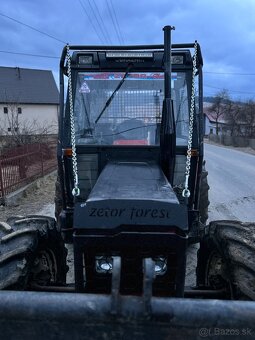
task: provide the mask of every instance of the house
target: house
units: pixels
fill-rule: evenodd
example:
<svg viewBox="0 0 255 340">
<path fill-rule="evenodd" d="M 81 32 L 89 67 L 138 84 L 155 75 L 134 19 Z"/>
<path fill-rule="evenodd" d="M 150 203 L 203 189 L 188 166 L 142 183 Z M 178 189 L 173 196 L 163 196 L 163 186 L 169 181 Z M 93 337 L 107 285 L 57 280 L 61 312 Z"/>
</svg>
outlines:
<svg viewBox="0 0 255 340">
<path fill-rule="evenodd" d="M 217 134 L 216 129 L 217 131 L 217 123 L 218 125 L 218 134 L 221 135 L 227 128 L 227 123 L 225 119 L 224 120 L 224 115 L 220 115 L 218 118 L 217 115 L 215 113 L 210 111 L 211 104 L 209 103 L 204 103 L 204 132 L 205 136 L 209 136 L 207 135 L 212 134 L 216 135 Z"/>
<path fill-rule="evenodd" d="M 59 92 L 54 79 L 52 72 L 48 70 L 31 69 L 15 67 L 0 67 L 0 135 L 9 135 L 13 133 L 40 134 L 48 133 L 53 134 L 57 134 L 57 119 L 59 107 Z"/>
</svg>

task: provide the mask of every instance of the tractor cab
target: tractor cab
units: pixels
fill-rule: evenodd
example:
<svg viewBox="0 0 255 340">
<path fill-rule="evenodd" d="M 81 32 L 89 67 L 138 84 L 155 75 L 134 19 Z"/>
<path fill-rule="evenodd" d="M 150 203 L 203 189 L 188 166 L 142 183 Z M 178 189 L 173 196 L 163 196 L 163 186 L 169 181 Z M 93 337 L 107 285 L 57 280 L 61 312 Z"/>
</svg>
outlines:
<svg viewBox="0 0 255 340">
<path fill-rule="evenodd" d="M 185 268 L 185 256 L 189 235 L 195 237 L 199 232 L 198 190 L 203 158 L 202 133 L 202 101 L 201 97 L 202 69 L 202 59 L 199 44 L 170 45 L 170 28 L 165 28 L 165 45 L 112 47 L 80 46 L 67 46 L 62 53 L 60 79 L 61 83 L 60 136 L 58 153 L 59 161 L 59 175 L 63 199 L 59 222 L 66 241 L 74 241 L 76 284 L 77 291 L 100 292 L 110 292 L 113 257 L 117 256 L 122 259 L 123 282 L 122 293 L 139 293 L 142 289 L 142 279 L 133 286 L 131 277 L 141 277 L 143 260 L 148 257 L 153 258 L 158 264 L 159 277 L 155 284 L 154 290 L 156 295 L 167 295 L 183 296 Z M 68 85 L 66 106 L 64 108 L 64 75 L 68 75 Z M 198 83 L 200 97 L 195 98 L 195 82 Z M 191 55 L 190 48 L 195 49 L 195 57 Z M 84 273 L 82 264 L 84 260 L 87 264 Z M 101 267 L 109 268 L 105 272 Z"/>
</svg>

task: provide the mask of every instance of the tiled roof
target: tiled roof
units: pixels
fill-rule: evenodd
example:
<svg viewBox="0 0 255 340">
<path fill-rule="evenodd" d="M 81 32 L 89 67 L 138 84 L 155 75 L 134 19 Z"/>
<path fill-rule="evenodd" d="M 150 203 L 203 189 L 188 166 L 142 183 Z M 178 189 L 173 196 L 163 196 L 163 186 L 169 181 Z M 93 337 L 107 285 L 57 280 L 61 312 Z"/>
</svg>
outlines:
<svg viewBox="0 0 255 340">
<path fill-rule="evenodd" d="M 206 115 L 210 122 L 215 123 L 216 121 L 217 116 L 216 113 L 211 111 L 210 108 L 211 107 L 204 107 L 204 111 L 203 109 L 205 115 Z M 218 119 L 218 123 L 226 124 L 226 120 L 224 118 L 224 114 L 220 115 Z"/>
</svg>

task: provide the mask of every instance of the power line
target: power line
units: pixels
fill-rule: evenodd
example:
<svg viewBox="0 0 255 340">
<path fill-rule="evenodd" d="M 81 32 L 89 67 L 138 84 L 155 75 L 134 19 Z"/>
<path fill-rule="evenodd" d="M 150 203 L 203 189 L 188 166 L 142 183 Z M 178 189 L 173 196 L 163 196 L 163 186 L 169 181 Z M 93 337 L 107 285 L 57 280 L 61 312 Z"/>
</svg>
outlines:
<svg viewBox="0 0 255 340">
<path fill-rule="evenodd" d="M 107 0 L 106 1 L 107 6 L 110 16 L 111 20 L 113 24 L 113 26 L 117 36 L 117 40 L 118 39 L 120 44 L 122 44 L 121 41 L 121 37 L 120 39 L 119 33 L 117 29 L 117 27 L 113 17 L 111 9 Z"/>
<path fill-rule="evenodd" d="M 48 37 L 64 44 L 66 44 L 66 42 L 64 42 L 64 41 L 53 36 L 38 29 L 30 25 L 24 23 L 18 20 L 11 17 L 0 12 L 0 16 L 4 17 L 26 27 Z"/>
<path fill-rule="evenodd" d="M 124 41 L 122 33 L 120 29 L 119 22 L 118 24 L 117 16 L 115 11 L 114 6 L 112 2 L 112 0 L 110 0 L 111 8 L 112 6 L 113 13 L 117 26 L 117 27 L 119 34 L 121 40 L 124 45 Z"/>
<path fill-rule="evenodd" d="M 255 93 L 255 92 L 246 92 L 242 91 L 234 90 L 227 89 L 227 91 L 232 92 L 244 94 L 250 94 L 254 95 Z M 222 90 L 222 88 L 217 87 L 209 85 L 204 84 L 204 87 L 213 88 L 213 89 Z"/>
<path fill-rule="evenodd" d="M 83 10 L 90 22 L 97 36 L 103 45 L 104 42 L 98 32 L 98 31 L 91 18 L 88 11 L 87 11 L 85 6 L 83 4 L 81 0 L 79 0 L 79 2 Z"/>
<path fill-rule="evenodd" d="M 105 31 L 104 33 L 104 29 L 103 29 L 101 24 L 98 19 L 95 11 L 92 5 L 91 4 L 90 0 L 87 0 L 87 4 L 88 3 L 92 13 L 101 32 L 101 33 L 104 38 L 106 43 L 108 42 L 108 40 Z"/>
<path fill-rule="evenodd" d="M 234 75 L 249 76 L 255 76 L 255 73 L 242 73 L 226 72 L 215 72 L 205 71 L 202 73 L 210 74 L 225 75 Z"/>
<path fill-rule="evenodd" d="M 46 58 L 55 59 L 59 59 L 59 57 L 53 56 L 42 55 L 36 54 L 25 53 L 19 52 L 6 51 L 0 50 L 0 53 L 12 54 L 16 55 L 20 55 L 33 57 Z"/>
<path fill-rule="evenodd" d="M 108 31 L 106 25 L 105 27 L 104 21 L 101 15 L 97 5 L 95 1 L 93 0 L 92 1 L 96 9 L 96 13 L 97 13 L 102 23 L 103 28 L 106 34 L 108 40 L 111 45 L 112 43 L 112 42 Z"/>
</svg>

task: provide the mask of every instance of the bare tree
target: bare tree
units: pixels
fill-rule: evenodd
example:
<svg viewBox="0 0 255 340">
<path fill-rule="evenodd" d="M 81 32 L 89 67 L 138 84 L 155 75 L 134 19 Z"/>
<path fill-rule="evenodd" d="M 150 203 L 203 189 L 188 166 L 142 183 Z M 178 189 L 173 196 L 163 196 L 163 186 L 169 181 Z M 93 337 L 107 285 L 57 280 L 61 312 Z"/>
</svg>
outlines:
<svg viewBox="0 0 255 340">
<path fill-rule="evenodd" d="M 20 114 L 19 109 L 21 105 L 17 102 L 9 103 L 6 103 L 7 111 L 4 116 L 0 122 L 0 136 L 4 136 L 3 141 L 4 139 L 5 148 L 8 148 L 23 145 L 29 143 L 34 143 L 47 142 L 48 136 L 55 133 L 57 122 L 53 120 L 50 122 L 40 122 L 36 119 L 28 120 L 30 119 L 20 119 Z"/>
<path fill-rule="evenodd" d="M 224 117 L 225 109 L 225 105 L 230 99 L 227 90 L 223 90 L 219 92 L 218 92 L 214 98 L 213 104 L 212 105 L 209 109 L 209 113 L 210 112 L 212 117 L 215 121 L 216 125 L 216 135 L 220 134 L 219 133 L 219 123 L 220 119 Z"/>
<path fill-rule="evenodd" d="M 242 112 L 242 120 L 244 124 L 243 128 L 245 137 L 250 138 L 254 138 L 255 136 L 255 103 L 254 101 L 250 99 L 243 105 Z"/>
<path fill-rule="evenodd" d="M 240 104 L 235 102 L 229 98 L 225 103 L 224 108 L 224 117 L 226 121 L 227 125 L 227 129 L 230 134 L 230 136 L 234 136 L 239 135 L 240 131 L 240 119 L 242 110 Z"/>
</svg>

